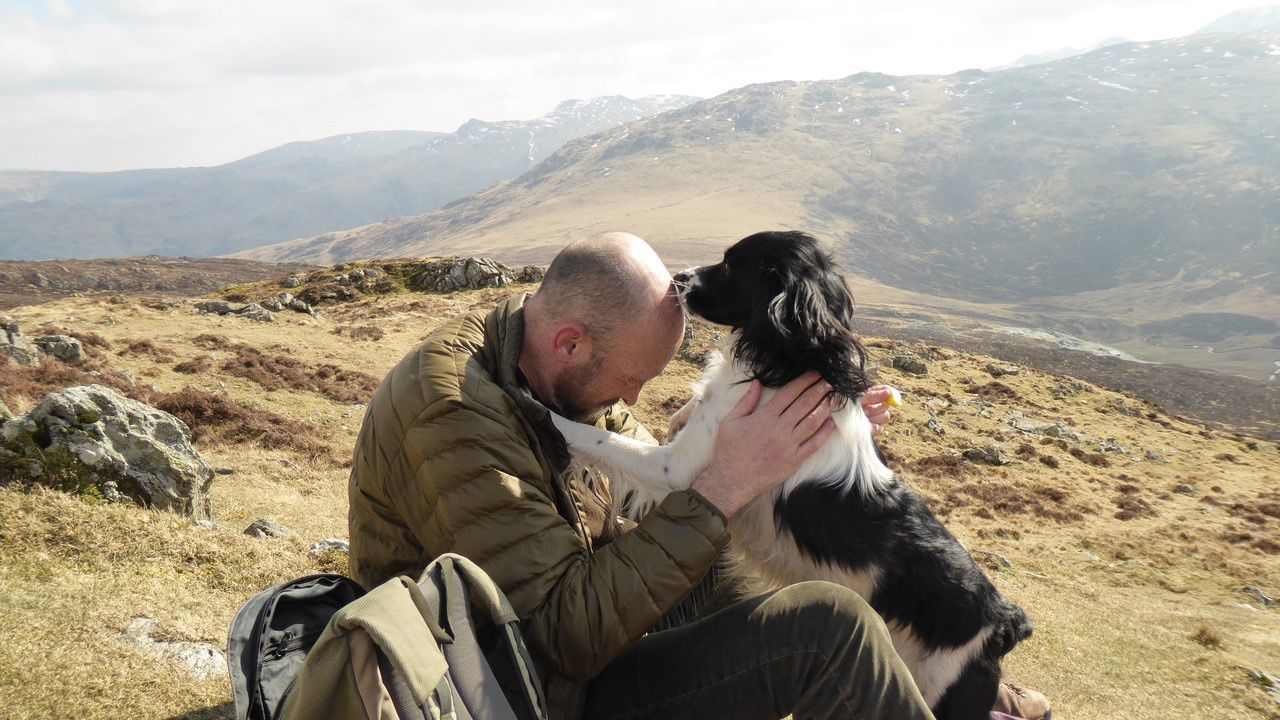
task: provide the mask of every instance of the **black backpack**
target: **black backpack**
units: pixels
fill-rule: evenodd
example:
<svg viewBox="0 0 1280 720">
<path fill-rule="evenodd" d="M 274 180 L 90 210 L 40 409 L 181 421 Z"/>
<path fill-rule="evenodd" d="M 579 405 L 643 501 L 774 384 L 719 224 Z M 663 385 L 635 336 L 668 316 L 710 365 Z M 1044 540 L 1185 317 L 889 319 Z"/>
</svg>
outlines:
<svg viewBox="0 0 1280 720">
<path fill-rule="evenodd" d="M 235 616 L 229 632 L 228 651 L 236 720 L 276 720 L 309 652 L 336 612 L 353 601 L 365 595 L 365 590 L 353 580 L 337 574 L 317 574 L 282 583 L 260 593 L 247 602 Z"/>
</svg>

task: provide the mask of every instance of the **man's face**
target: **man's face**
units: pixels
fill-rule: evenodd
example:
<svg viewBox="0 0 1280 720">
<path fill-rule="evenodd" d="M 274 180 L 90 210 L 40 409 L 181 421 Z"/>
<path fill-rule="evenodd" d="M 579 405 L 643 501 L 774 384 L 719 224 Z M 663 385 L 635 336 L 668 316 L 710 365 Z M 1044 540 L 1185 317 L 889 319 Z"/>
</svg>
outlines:
<svg viewBox="0 0 1280 720">
<path fill-rule="evenodd" d="M 669 293 L 656 310 L 628 325 L 618 326 L 604 344 L 595 343 L 588 357 L 565 368 L 553 382 L 554 401 L 563 416 L 579 422 L 593 424 L 619 399 L 633 406 L 644 385 L 662 372 L 678 351 L 684 332 L 683 313 L 673 293 Z"/>
</svg>

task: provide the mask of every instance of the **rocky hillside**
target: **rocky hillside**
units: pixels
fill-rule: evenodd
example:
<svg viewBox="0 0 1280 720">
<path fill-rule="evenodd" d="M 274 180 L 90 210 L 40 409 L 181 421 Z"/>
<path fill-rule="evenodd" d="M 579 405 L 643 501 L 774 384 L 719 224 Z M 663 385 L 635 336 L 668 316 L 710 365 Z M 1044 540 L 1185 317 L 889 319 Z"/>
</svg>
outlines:
<svg viewBox="0 0 1280 720">
<path fill-rule="evenodd" d="M 136 255 L 213 256 L 304 235 L 428 211 L 524 172 L 567 141 L 686 104 L 697 98 L 666 95 L 633 99 L 617 96 L 565 101 L 538 119 L 491 122 L 471 119 L 453 133 L 398 131 L 347 134 L 310 142 L 295 142 L 218 167 L 141 170 L 107 173 L 83 173 L 24 171 L 0 172 L 0 259 L 31 259 Z"/>
<path fill-rule="evenodd" d="M 0 261 L 0 310 L 23 305 L 33 305 L 68 296 L 144 292 L 159 295 L 180 295 L 184 297 L 215 290 L 228 284 L 278 276 L 282 273 L 304 271 L 313 267 L 305 264 L 280 264 L 221 258 L 199 259 L 150 256 L 112 259 L 53 261 Z"/>
<path fill-rule="evenodd" d="M 228 718 L 229 695 L 222 655 L 228 621 L 242 602 L 265 586 L 306 573 L 345 569 L 346 483 L 351 448 L 372 390 L 384 373 L 441 320 L 534 286 L 519 283 L 522 271 L 479 259 L 354 263 L 239 284 L 210 297 L 178 299 L 129 295 L 71 298 L 15 310 L 5 338 L 71 338 L 83 352 L 58 358 L 43 339 L 26 365 L 0 358 L 0 413 L 16 415 L 0 435 L 0 636 L 0 717 L 80 717 Z M 1032 614 L 1037 634 L 1006 661 L 1012 680 L 1048 691 L 1063 718 L 1200 719 L 1230 707 L 1233 717 L 1270 718 L 1280 707 L 1259 682 L 1280 670 L 1280 518 L 1276 443 L 1175 415 L 1133 394 L 933 341 L 913 341 L 887 326 L 866 338 L 879 379 L 903 388 L 906 405 L 882 440 L 892 467 L 921 492 L 1006 592 Z M 189 504 L 162 511 L 128 484 L 136 455 L 119 439 L 129 417 L 151 417 L 119 396 L 181 420 L 208 473 L 198 471 L 187 487 L 206 491 Z M 660 435 L 667 415 L 686 398 L 714 329 L 699 326 L 679 358 L 645 392 L 636 410 Z M 101 470 L 84 473 L 82 459 Z M 292 304 L 305 297 L 310 313 Z"/>
</svg>

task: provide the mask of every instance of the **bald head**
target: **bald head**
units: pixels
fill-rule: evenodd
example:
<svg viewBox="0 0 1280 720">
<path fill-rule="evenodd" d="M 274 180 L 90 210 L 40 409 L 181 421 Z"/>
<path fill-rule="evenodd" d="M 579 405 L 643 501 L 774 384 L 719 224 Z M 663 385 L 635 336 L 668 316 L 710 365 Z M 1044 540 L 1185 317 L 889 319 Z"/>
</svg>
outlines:
<svg viewBox="0 0 1280 720">
<path fill-rule="evenodd" d="M 535 395 L 567 417 L 591 424 L 618 399 L 634 405 L 645 383 L 660 374 L 678 350 L 684 329 L 683 311 L 671 288 L 671 276 L 652 248 L 638 237 L 624 233 L 609 233 L 570 244 L 554 258 L 538 292 L 524 306 L 524 336 L 519 366 Z"/>
<path fill-rule="evenodd" d="M 553 259 L 535 299 L 543 313 L 556 320 L 581 323 L 600 343 L 608 343 L 617 328 L 624 323 L 647 320 L 654 312 L 665 306 L 672 278 L 653 249 L 642 239 L 629 233 L 611 232 L 571 243 Z"/>
</svg>

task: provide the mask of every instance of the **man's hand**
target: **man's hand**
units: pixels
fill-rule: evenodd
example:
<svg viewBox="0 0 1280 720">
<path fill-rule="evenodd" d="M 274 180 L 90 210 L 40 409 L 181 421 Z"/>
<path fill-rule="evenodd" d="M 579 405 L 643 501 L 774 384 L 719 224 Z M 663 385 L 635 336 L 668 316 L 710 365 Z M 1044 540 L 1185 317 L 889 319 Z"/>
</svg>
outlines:
<svg viewBox="0 0 1280 720">
<path fill-rule="evenodd" d="M 833 408 L 828 398 L 831 387 L 811 371 L 787 384 L 761 407 L 757 408 L 762 392 L 760 382 L 754 382 L 734 409 L 722 420 L 716 438 L 712 463 L 695 480 L 692 487 L 728 517 L 763 493 L 784 481 L 809 457 L 819 449 L 836 427 L 830 417 Z"/>
<path fill-rule="evenodd" d="M 877 385 L 870 388 L 859 397 L 859 402 L 872 425 L 872 434 L 878 434 L 882 432 L 887 424 L 892 423 L 895 417 L 891 408 L 886 402 L 890 396 L 890 387 L 886 385 Z"/>
</svg>

